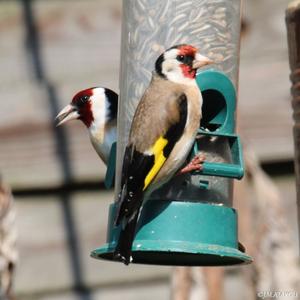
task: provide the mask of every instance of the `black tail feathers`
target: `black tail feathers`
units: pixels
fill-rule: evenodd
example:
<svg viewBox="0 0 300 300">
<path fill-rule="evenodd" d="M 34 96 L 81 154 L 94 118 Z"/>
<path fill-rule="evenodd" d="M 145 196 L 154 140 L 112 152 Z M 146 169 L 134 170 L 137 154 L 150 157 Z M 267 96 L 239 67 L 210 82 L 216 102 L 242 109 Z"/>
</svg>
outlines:
<svg viewBox="0 0 300 300">
<path fill-rule="evenodd" d="M 124 227 L 122 226 L 119 237 L 118 242 L 113 255 L 113 259 L 119 261 L 123 262 L 126 266 L 127 265 L 131 262 L 132 258 L 131 256 L 132 252 L 132 246 L 135 235 L 136 226 L 138 217 L 138 213 L 136 213 L 134 217 L 126 223 Z"/>
</svg>

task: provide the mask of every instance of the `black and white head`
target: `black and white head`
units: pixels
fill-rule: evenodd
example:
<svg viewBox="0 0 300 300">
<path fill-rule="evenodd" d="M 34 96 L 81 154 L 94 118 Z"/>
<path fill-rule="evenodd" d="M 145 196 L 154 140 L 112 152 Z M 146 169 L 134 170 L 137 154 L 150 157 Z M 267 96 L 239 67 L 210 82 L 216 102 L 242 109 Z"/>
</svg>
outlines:
<svg viewBox="0 0 300 300">
<path fill-rule="evenodd" d="M 177 83 L 190 84 L 194 83 L 195 78 L 197 69 L 199 68 L 213 63 L 213 61 L 206 57 L 200 54 L 197 49 L 193 46 L 185 44 L 180 44 L 167 49 L 164 53 L 160 55 L 155 64 L 155 69 L 157 74 L 162 77 L 169 80 Z"/>
<path fill-rule="evenodd" d="M 88 129 L 91 141 L 93 146 L 100 157 L 106 164 L 110 154 L 110 150 L 113 143 L 116 142 L 117 136 L 117 122 L 118 100 L 118 95 L 113 91 L 109 89 L 101 87 L 94 87 L 92 88 L 86 89 L 79 92 L 74 96 L 70 104 L 65 107 L 57 116 L 58 124 L 57 126 L 61 125 L 71 120 L 78 119 L 84 123 Z"/>
<path fill-rule="evenodd" d="M 71 120 L 78 119 L 82 121 L 86 126 L 87 128 L 91 128 L 93 126 L 99 127 L 104 125 L 117 119 L 118 101 L 118 95 L 113 91 L 107 88 L 99 87 L 93 87 L 81 91 L 76 94 L 73 98 L 70 104 L 60 111 L 56 118 L 59 120 L 58 126 L 63 124 Z"/>
</svg>

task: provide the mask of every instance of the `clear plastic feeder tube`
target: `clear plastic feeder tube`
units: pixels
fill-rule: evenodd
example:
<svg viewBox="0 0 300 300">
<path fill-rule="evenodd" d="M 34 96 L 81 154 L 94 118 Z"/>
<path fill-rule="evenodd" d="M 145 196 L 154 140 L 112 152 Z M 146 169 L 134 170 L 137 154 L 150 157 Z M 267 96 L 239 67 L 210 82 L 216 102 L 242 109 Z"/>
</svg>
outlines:
<svg viewBox="0 0 300 300">
<path fill-rule="evenodd" d="M 172 46 L 185 43 L 195 45 L 201 53 L 213 59 L 216 63 L 213 67 L 225 73 L 232 81 L 236 89 L 238 82 L 239 48 L 240 34 L 240 0 L 193 0 L 189 1 L 167 0 L 163 1 L 157 0 L 124 0 L 123 5 L 122 38 L 121 45 L 120 97 L 119 110 L 117 161 L 116 172 L 118 176 L 121 172 L 124 149 L 127 143 L 131 122 L 135 109 L 139 101 L 150 81 L 156 59 L 163 51 Z M 232 180 L 216 177 L 206 177 L 220 194 L 220 203 L 231 202 Z M 177 191 L 176 198 L 187 197 L 193 198 L 192 189 L 186 188 L 191 190 L 183 193 Z M 228 157 L 226 145 L 222 144 L 219 148 L 221 152 L 221 159 Z M 116 189 L 119 190 L 119 176 L 116 177 Z M 162 190 L 161 194 L 161 198 L 166 196 Z M 211 156 L 208 151 L 207 157 Z M 211 200 L 206 197 L 208 202 Z"/>
</svg>

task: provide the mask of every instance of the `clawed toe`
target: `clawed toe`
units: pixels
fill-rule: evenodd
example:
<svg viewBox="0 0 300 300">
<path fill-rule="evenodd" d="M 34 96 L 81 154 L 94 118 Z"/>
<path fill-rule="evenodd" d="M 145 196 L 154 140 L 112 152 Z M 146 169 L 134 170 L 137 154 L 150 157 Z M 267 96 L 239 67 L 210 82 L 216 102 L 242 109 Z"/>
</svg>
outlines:
<svg viewBox="0 0 300 300">
<path fill-rule="evenodd" d="M 193 158 L 188 165 L 187 165 L 179 171 L 179 174 L 185 174 L 194 171 L 201 171 L 203 167 L 203 165 L 202 165 L 205 160 L 205 155 L 203 154 L 199 154 L 194 157 Z"/>
<path fill-rule="evenodd" d="M 199 154 L 198 154 L 193 158 L 196 158 L 197 159 L 199 163 L 203 163 L 204 162 L 206 158 L 205 154 L 201 153 Z"/>
</svg>

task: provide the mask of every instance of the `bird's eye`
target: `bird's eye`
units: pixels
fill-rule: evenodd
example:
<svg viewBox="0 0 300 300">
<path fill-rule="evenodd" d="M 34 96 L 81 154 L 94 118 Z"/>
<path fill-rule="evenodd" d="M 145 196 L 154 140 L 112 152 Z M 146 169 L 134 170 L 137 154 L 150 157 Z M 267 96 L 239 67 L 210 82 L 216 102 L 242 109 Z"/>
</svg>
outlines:
<svg viewBox="0 0 300 300">
<path fill-rule="evenodd" d="M 178 55 L 177 58 L 178 61 L 183 62 L 185 58 L 184 55 Z"/>
<path fill-rule="evenodd" d="M 89 96 L 85 95 L 81 97 L 80 100 L 83 104 L 84 103 L 88 101 L 89 100 Z"/>
</svg>

